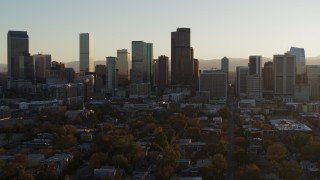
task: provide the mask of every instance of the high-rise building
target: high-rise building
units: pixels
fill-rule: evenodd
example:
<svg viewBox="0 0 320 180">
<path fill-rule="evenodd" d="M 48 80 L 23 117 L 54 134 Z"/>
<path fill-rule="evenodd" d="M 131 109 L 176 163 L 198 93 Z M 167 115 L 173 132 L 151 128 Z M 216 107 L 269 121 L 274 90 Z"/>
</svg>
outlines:
<svg viewBox="0 0 320 180">
<path fill-rule="evenodd" d="M 194 85 L 194 67 L 193 50 L 190 45 L 190 28 L 177 28 L 177 32 L 171 32 L 171 84 L 174 85 L 179 85 L 190 86 L 190 87 Z"/>
<path fill-rule="evenodd" d="M 146 43 L 142 41 L 132 41 L 132 62 L 131 77 L 130 79 L 131 83 L 151 83 L 153 78 L 153 70 L 152 66 L 153 62 L 153 44 L 151 43 Z"/>
<path fill-rule="evenodd" d="M 194 77 L 194 82 L 196 89 L 194 90 L 198 91 L 199 86 L 200 70 L 200 66 L 199 61 L 198 59 L 194 59 L 193 65 L 194 69 L 193 67 Z"/>
<path fill-rule="evenodd" d="M 223 57 L 221 60 L 221 70 L 227 73 L 227 78 L 229 84 L 229 77 L 228 79 L 229 75 L 229 59 L 227 57 Z"/>
<path fill-rule="evenodd" d="M 30 56 L 30 54 L 25 54 L 24 56 L 20 56 L 19 59 L 19 79 L 21 79 L 29 81 L 33 83 L 35 82 L 35 65 L 34 61 L 33 56 Z"/>
<path fill-rule="evenodd" d="M 246 96 L 247 83 L 247 79 L 249 68 L 244 66 L 237 66 L 236 69 L 236 94 L 238 97 L 242 97 Z"/>
<path fill-rule="evenodd" d="M 295 61 L 296 56 L 295 55 L 291 55 L 288 53 L 283 54 L 285 55 L 274 55 L 273 62 L 273 69 L 274 89 L 274 95 L 279 96 L 293 96 L 294 94 L 295 77 L 296 71 L 295 73 L 296 67 L 296 59 Z"/>
<path fill-rule="evenodd" d="M 103 93 L 103 91 L 106 87 L 106 83 L 107 81 L 106 77 L 107 77 L 106 73 L 107 69 L 106 65 L 96 65 L 95 68 L 96 79 L 95 84 L 95 88 L 96 92 L 97 92 L 101 91 L 99 92 Z"/>
<path fill-rule="evenodd" d="M 307 83 L 306 67 L 305 62 L 305 52 L 303 48 L 291 47 L 289 53 L 291 54 L 289 55 L 294 55 L 296 58 L 296 72 L 295 83 L 296 85 L 300 85 L 305 86 Z"/>
<path fill-rule="evenodd" d="M 296 58 L 296 75 L 300 75 L 305 74 L 306 70 L 305 59 L 305 52 L 303 48 L 291 47 L 290 50 L 290 55 L 294 55 Z"/>
<path fill-rule="evenodd" d="M 273 64 L 270 60 L 269 62 L 264 63 L 264 66 L 262 70 L 263 87 L 263 97 L 266 98 L 272 98 L 273 96 Z"/>
<path fill-rule="evenodd" d="M 117 58 L 115 57 L 108 57 L 106 58 L 107 60 L 107 73 L 106 71 L 107 75 L 107 80 L 106 85 L 107 83 L 107 89 L 110 90 L 114 90 L 118 87 L 117 68 Z"/>
<path fill-rule="evenodd" d="M 130 52 L 126 49 L 120 49 L 122 50 L 117 50 L 117 59 L 118 59 L 117 63 L 118 71 L 118 80 L 119 86 L 122 86 L 127 85 L 130 79 L 130 71 L 131 63 Z"/>
<path fill-rule="evenodd" d="M 164 90 L 167 86 L 169 82 L 169 58 L 167 56 L 163 55 L 162 55 L 158 57 L 158 86 L 160 90 Z"/>
<path fill-rule="evenodd" d="M 249 71 L 249 75 L 256 75 L 261 76 L 261 65 L 262 57 L 260 56 L 249 56 L 249 65 L 248 63 Z"/>
<path fill-rule="evenodd" d="M 263 94 L 262 83 L 262 78 L 257 74 L 252 74 L 254 75 L 249 75 L 247 76 L 246 89 L 246 95 L 248 98 L 257 99 L 261 99 Z"/>
<path fill-rule="evenodd" d="M 262 86 L 261 67 L 261 56 L 249 56 L 248 71 L 246 87 L 246 96 L 249 98 L 257 99 L 262 98 L 262 93 L 263 91 Z"/>
<path fill-rule="evenodd" d="M 319 81 L 320 83 L 320 65 L 307 65 L 306 67 L 306 71 L 308 79 L 308 83 L 310 86 L 311 92 L 310 96 L 311 100 L 320 100 L 320 86 Z"/>
<path fill-rule="evenodd" d="M 153 85 L 156 87 L 160 86 L 159 85 L 159 63 L 158 59 L 154 59 L 153 62 Z"/>
<path fill-rule="evenodd" d="M 227 73 L 223 71 L 217 70 L 205 70 L 200 73 L 199 91 L 201 92 L 205 92 L 206 91 L 210 92 L 210 98 L 213 99 L 217 99 L 222 98 L 226 99 L 227 97 L 227 90 L 228 86 L 227 77 Z"/>
<path fill-rule="evenodd" d="M 19 77 L 19 57 L 29 53 L 29 39 L 28 35 L 26 31 L 8 31 L 7 38 L 7 65 L 8 77 L 12 79 L 18 79 Z"/>
<path fill-rule="evenodd" d="M 63 76 L 65 79 L 67 84 L 68 83 L 73 83 L 74 81 L 75 76 L 75 72 L 73 68 L 65 68 L 63 71 Z"/>
<path fill-rule="evenodd" d="M 80 54 L 80 60 L 79 64 L 80 74 L 83 75 L 88 72 L 93 72 L 94 70 L 94 61 L 93 54 L 94 56 L 93 47 L 93 37 L 91 34 L 87 33 L 81 33 L 79 37 L 80 37 L 80 48 L 79 46 Z"/>
<path fill-rule="evenodd" d="M 106 76 L 107 66 L 105 65 L 96 65 L 95 67 L 95 71 L 97 78 L 99 77 L 103 79 L 104 80 L 104 84 L 106 84 L 106 78 L 107 74 Z"/>
<path fill-rule="evenodd" d="M 50 73 L 51 65 L 51 55 L 39 54 L 35 54 L 37 55 L 33 55 L 33 59 L 35 64 L 35 69 L 36 83 L 46 83 L 46 79 Z"/>
</svg>

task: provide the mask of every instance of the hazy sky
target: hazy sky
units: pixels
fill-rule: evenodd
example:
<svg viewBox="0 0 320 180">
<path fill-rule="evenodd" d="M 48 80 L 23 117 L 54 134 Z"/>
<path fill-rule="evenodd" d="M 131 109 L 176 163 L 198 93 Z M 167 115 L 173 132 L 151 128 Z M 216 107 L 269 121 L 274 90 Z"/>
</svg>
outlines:
<svg viewBox="0 0 320 180">
<path fill-rule="evenodd" d="M 320 55 L 320 0 L 188 0 L 124 0 L 120 1 L 102 0 L 55 0 L 51 1 L 37 0 L 2 0 L 0 4 L 0 63 L 7 63 L 7 30 L 28 30 L 29 37 L 30 53 L 35 54 L 39 52 L 52 55 L 53 60 L 66 62 L 79 59 L 79 33 L 88 32 L 92 33 L 94 37 L 94 60 L 104 60 L 106 56 L 115 56 L 117 49 L 127 48 L 131 50 L 131 40 L 141 40 L 154 43 L 154 57 L 164 54 L 170 57 L 170 32 L 175 31 L 177 27 L 186 27 L 191 28 L 191 43 L 195 52 L 195 58 L 202 59 L 216 59 L 224 56 L 246 58 L 250 55 L 262 55 L 266 57 L 271 57 L 275 54 L 283 53 L 292 46 L 305 47 L 307 57 Z"/>
</svg>

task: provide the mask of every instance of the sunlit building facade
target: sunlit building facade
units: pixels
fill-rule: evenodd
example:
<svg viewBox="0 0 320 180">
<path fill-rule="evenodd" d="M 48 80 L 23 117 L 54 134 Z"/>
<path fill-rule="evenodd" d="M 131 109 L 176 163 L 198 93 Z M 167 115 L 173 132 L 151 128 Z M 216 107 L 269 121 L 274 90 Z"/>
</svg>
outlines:
<svg viewBox="0 0 320 180">
<path fill-rule="evenodd" d="M 88 72 L 94 72 L 94 61 L 93 54 L 94 56 L 93 47 L 93 37 L 91 34 L 87 33 L 81 33 L 80 36 L 80 48 L 79 46 L 80 52 L 80 60 L 79 64 L 80 74 L 83 75 Z"/>
</svg>

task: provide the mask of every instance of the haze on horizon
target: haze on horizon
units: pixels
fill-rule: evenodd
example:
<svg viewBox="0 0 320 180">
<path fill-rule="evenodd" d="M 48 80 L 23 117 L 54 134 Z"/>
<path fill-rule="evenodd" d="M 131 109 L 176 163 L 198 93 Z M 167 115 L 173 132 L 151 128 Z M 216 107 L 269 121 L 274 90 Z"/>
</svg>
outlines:
<svg viewBox="0 0 320 180">
<path fill-rule="evenodd" d="M 125 48 L 131 50 L 131 41 L 140 40 L 154 43 L 154 59 L 163 54 L 170 57 L 171 53 L 170 44 L 171 32 L 180 27 L 186 27 L 191 28 L 191 44 L 195 51 L 195 58 L 202 59 L 219 59 L 225 56 L 236 58 L 246 58 L 250 55 L 261 55 L 272 59 L 273 54 L 282 54 L 292 46 L 305 48 L 307 57 L 320 56 L 320 26 L 318 22 L 320 18 L 320 1 L 314 0 L 303 1 L 295 0 L 271 0 L 267 1 L 245 0 L 240 1 L 234 0 L 227 1 L 209 0 L 195 1 L 191 0 L 159 1 L 140 0 L 138 1 L 70 0 L 43 1 L 39 0 L 26 1 L 12 0 L 0 2 L 0 64 L 7 64 L 7 30 L 23 30 L 28 32 L 29 38 L 29 44 L 31 55 L 40 52 L 52 55 L 53 60 L 65 62 L 79 60 L 79 33 L 90 32 L 94 37 L 94 60 L 103 60 L 108 56 L 116 56 L 116 50 Z"/>
</svg>

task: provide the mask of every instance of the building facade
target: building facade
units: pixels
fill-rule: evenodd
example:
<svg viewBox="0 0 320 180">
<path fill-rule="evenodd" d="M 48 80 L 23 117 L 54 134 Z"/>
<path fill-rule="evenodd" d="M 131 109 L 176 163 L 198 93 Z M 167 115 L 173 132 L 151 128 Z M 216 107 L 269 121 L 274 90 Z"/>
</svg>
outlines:
<svg viewBox="0 0 320 180">
<path fill-rule="evenodd" d="M 158 86 L 161 91 L 162 91 L 168 86 L 169 82 L 169 58 L 167 56 L 163 55 L 162 55 L 158 57 Z"/>
<path fill-rule="evenodd" d="M 19 79 L 30 81 L 30 82 L 35 83 L 35 65 L 34 60 L 32 55 L 31 57 L 29 53 L 28 55 L 20 56 L 19 59 Z"/>
<path fill-rule="evenodd" d="M 206 91 L 210 92 L 210 98 L 213 99 L 226 99 L 227 97 L 228 84 L 227 79 L 227 73 L 223 71 L 217 70 L 205 70 L 200 73 L 199 91 L 201 92 L 205 92 Z"/>
<path fill-rule="evenodd" d="M 296 73 L 295 71 L 296 69 L 296 59 L 295 61 L 296 56 L 286 53 L 283 55 L 274 55 L 273 62 L 273 69 L 274 89 L 274 95 L 277 96 L 293 96 L 294 94 L 295 77 Z"/>
<path fill-rule="evenodd" d="M 132 60 L 131 77 L 130 79 L 131 83 L 151 83 L 153 78 L 153 70 L 152 66 L 153 62 L 153 45 L 152 43 L 148 43 L 141 41 L 132 41 Z"/>
<path fill-rule="evenodd" d="M 263 97 L 271 99 L 273 96 L 273 64 L 270 60 L 269 62 L 264 63 L 264 66 L 262 70 L 263 88 Z"/>
<path fill-rule="evenodd" d="M 261 99 L 263 96 L 262 83 L 262 79 L 259 75 L 255 74 L 253 75 L 249 75 L 247 76 L 246 89 L 246 95 L 248 98 L 255 99 Z"/>
<path fill-rule="evenodd" d="M 305 59 L 305 52 L 303 48 L 291 47 L 289 52 L 291 56 L 292 55 L 296 57 L 296 75 L 300 75 L 305 74 L 306 70 Z"/>
<path fill-rule="evenodd" d="M 118 62 L 117 60 L 118 66 L 117 64 L 118 70 L 118 80 L 119 86 L 123 86 L 128 84 L 130 79 L 130 75 L 131 61 L 131 57 L 130 52 L 126 49 L 120 49 L 122 50 L 117 50 L 117 56 Z"/>
<path fill-rule="evenodd" d="M 223 57 L 221 60 L 221 70 L 227 73 L 227 76 L 229 77 L 229 59 L 227 57 Z M 229 78 L 226 78 L 228 79 L 228 84 L 229 82 Z"/>
<path fill-rule="evenodd" d="M 39 83 L 46 83 L 46 78 L 49 76 L 51 67 L 51 55 L 45 54 L 35 54 L 37 55 L 33 55 L 33 59 L 35 64 L 35 74 L 36 82 Z"/>
<path fill-rule="evenodd" d="M 308 83 L 310 86 L 310 96 L 311 100 L 320 100 L 320 83 L 319 85 L 320 79 L 320 65 L 307 65 L 306 67 L 306 71 L 308 79 Z"/>
<path fill-rule="evenodd" d="M 238 97 L 242 97 L 246 96 L 247 83 L 247 79 L 249 68 L 244 66 L 237 66 L 236 69 L 236 94 Z"/>
<path fill-rule="evenodd" d="M 114 89 L 118 88 L 118 84 L 117 71 L 118 73 L 117 66 L 117 58 L 115 57 L 108 57 L 106 58 L 107 64 L 107 72 L 106 70 L 107 76 L 107 83 L 106 81 L 107 89 L 110 90 L 116 90 Z"/>
<path fill-rule="evenodd" d="M 177 31 L 173 32 L 171 32 L 171 84 L 174 85 L 182 85 L 191 86 L 195 83 L 193 82 L 194 78 L 194 67 L 193 50 L 190 45 L 190 28 L 177 28 Z"/>
<path fill-rule="evenodd" d="M 249 56 L 249 65 L 248 63 L 249 71 L 249 75 L 256 75 L 261 76 L 261 67 L 262 57 L 260 56 Z"/>
<path fill-rule="evenodd" d="M 14 80 L 19 78 L 19 57 L 22 56 L 29 54 L 29 37 L 26 31 L 8 31 L 7 38 L 7 67 L 8 77 Z"/>
<path fill-rule="evenodd" d="M 83 75 L 88 72 L 94 72 L 94 61 L 93 54 L 94 56 L 93 47 L 93 37 L 91 34 L 87 33 L 81 33 L 79 37 L 80 39 L 80 43 L 79 41 L 80 47 L 79 46 L 80 56 L 79 54 L 80 58 L 79 66 L 80 74 Z"/>
</svg>

